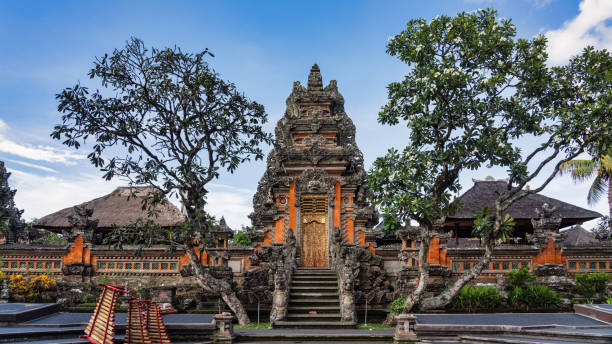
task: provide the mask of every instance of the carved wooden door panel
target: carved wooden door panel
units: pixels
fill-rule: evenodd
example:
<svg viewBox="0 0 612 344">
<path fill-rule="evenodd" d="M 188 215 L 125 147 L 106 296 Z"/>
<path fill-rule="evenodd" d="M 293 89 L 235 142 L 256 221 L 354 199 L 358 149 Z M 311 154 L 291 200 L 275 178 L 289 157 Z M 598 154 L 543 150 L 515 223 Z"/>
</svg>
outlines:
<svg viewBox="0 0 612 344">
<path fill-rule="evenodd" d="M 328 249 L 327 202 L 327 197 L 313 197 L 303 197 L 302 201 L 301 230 L 301 264 L 305 267 L 327 267 L 329 253 Z"/>
</svg>

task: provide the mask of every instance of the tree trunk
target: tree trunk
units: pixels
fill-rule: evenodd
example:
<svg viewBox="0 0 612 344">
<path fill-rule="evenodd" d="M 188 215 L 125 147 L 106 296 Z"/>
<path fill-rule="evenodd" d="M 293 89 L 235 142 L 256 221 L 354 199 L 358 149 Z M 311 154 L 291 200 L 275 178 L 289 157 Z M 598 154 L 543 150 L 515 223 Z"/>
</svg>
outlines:
<svg viewBox="0 0 612 344">
<path fill-rule="evenodd" d="M 417 263 L 419 268 L 419 278 L 417 286 L 411 294 L 407 296 L 405 306 L 405 312 L 407 313 L 411 311 L 415 304 L 419 301 L 420 297 L 425 290 L 428 283 L 429 277 L 429 272 L 427 260 L 427 256 L 429 248 L 429 235 L 424 235 L 430 232 L 426 229 L 421 229 L 422 233 L 421 234 L 420 246 L 418 255 L 417 259 Z"/>
<path fill-rule="evenodd" d="M 419 305 L 419 309 L 423 311 L 443 308 L 452 302 L 452 300 L 456 294 L 460 291 L 462 287 L 473 279 L 480 275 L 485 265 L 489 264 L 492 257 L 493 249 L 493 245 L 489 242 L 485 247 L 485 252 L 478 263 L 469 271 L 462 274 L 459 279 L 440 295 L 422 300 Z"/>
<path fill-rule="evenodd" d="M 200 286 L 206 290 L 219 293 L 228 306 L 234 313 L 240 325 L 250 324 L 250 320 L 246 311 L 240 300 L 237 297 L 230 284 L 225 281 L 216 278 L 204 269 L 198 257 L 195 253 L 193 247 L 189 245 L 185 245 L 184 247 L 189 257 L 189 261 L 197 281 Z"/>
</svg>

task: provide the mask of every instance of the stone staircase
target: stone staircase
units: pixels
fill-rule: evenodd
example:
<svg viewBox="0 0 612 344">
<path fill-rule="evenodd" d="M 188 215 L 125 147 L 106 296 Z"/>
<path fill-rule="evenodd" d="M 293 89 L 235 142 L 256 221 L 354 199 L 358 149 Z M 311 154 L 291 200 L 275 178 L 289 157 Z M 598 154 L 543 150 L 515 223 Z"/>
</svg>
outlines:
<svg viewBox="0 0 612 344">
<path fill-rule="evenodd" d="M 288 306 L 288 315 L 285 321 L 275 322 L 274 327 L 287 328 L 354 328 L 356 324 L 352 322 L 345 322 L 341 321 L 337 276 L 335 272 L 327 268 L 299 268 L 294 272 L 290 289 L 290 298 Z"/>
</svg>

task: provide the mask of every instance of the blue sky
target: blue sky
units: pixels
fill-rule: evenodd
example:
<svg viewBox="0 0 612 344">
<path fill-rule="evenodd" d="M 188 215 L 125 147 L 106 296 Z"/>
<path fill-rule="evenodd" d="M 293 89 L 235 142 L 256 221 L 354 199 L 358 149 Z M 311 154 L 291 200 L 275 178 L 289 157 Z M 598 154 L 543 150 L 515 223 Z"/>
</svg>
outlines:
<svg viewBox="0 0 612 344">
<path fill-rule="evenodd" d="M 52 127 L 60 121 L 55 94 L 78 81 L 96 88 L 86 75 L 94 58 L 121 47 L 130 36 L 142 38 L 148 46 L 162 47 L 176 45 L 187 51 L 195 52 L 208 48 L 216 55 L 209 62 L 225 79 L 235 82 L 244 93 L 265 106 L 270 118 L 268 128 L 271 132 L 285 110 L 285 101 L 295 80 L 305 81 L 310 66 L 316 62 L 321 68 L 324 80 L 336 79 L 346 102 L 346 110 L 357 126 L 357 142 L 364 154 L 367 167 L 391 146 L 400 147 L 406 144 L 404 128 L 382 127 L 376 121 L 377 113 L 386 100 L 386 84 L 404 77 L 406 66 L 384 52 L 387 39 L 401 31 L 408 20 L 421 17 L 430 19 L 441 14 L 449 15 L 491 6 L 504 17 L 512 18 L 521 37 L 530 37 L 539 33 L 546 34 L 551 42 L 551 63 L 562 63 L 588 43 L 609 50 L 612 46 L 612 2 L 608 0 L 571 1 L 567 0 L 512 0 L 486 1 L 471 0 L 467 1 L 206 1 L 128 1 L 0 2 L 0 156 L 12 173 L 10 184 L 18 190 L 16 200 L 28 220 L 103 195 L 124 184 L 120 181 L 104 182 L 84 157 L 85 152 L 66 149 L 49 137 Z M 265 167 L 261 161 L 243 165 L 235 174 L 224 173 L 211 188 L 209 210 L 216 215 L 225 215 L 231 227 L 248 224 L 252 195 Z M 561 177 L 543 193 L 586 207 L 586 185 L 576 185 Z M 472 178 L 481 179 L 490 174 L 502 179 L 504 172 L 483 170 L 462 175 L 463 186 L 470 187 Z M 605 202 L 601 202 L 593 209 L 606 213 Z"/>
</svg>

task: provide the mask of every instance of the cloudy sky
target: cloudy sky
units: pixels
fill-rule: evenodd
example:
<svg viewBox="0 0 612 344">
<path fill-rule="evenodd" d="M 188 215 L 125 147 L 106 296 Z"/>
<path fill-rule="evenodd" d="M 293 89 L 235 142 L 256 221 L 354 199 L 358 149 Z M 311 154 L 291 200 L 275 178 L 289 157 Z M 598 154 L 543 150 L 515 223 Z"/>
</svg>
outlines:
<svg viewBox="0 0 612 344">
<path fill-rule="evenodd" d="M 86 153 L 65 148 L 49 136 L 54 125 L 60 122 L 55 94 L 78 81 L 92 87 L 97 87 L 86 75 L 95 57 L 121 47 L 130 36 L 142 38 L 148 46 L 162 47 L 176 45 L 192 53 L 208 47 L 216 56 L 209 62 L 225 79 L 235 82 L 244 93 L 265 106 L 270 118 L 268 130 L 272 131 L 285 110 L 284 105 L 294 80 L 305 82 L 310 66 L 316 62 L 321 68 L 325 83 L 335 78 L 346 100 L 346 110 L 357 126 L 357 141 L 364 154 L 367 167 L 390 147 L 406 145 L 404 129 L 380 126 L 376 121 L 377 113 L 386 100 L 385 85 L 403 77 L 407 67 L 385 53 L 387 38 L 400 32 L 408 20 L 420 17 L 429 18 L 487 7 L 496 8 L 503 17 L 512 18 L 520 36 L 528 38 L 540 33 L 547 35 L 550 41 L 550 59 L 552 64 L 562 64 L 587 45 L 610 49 L 612 45 L 612 0 L 488 0 L 461 1 L 269 1 L 158 1 L 72 1 L 58 2 L 8 1 L 0 3 L 0 156 L 12 174 L 9 183 L 18 190 L 15 200 L 27 219 L 38 218 L 55 211 L 104 195 L 124 183 L 120 180 L 105 182 L 85 158 Z M 265 167 L 262 161 L 245 165 L 233 174 L 225 173 L 211 187 L 208 210 L 218 216 L 224 215 L 233 228 L 250 223 L 247 217 L 251 210 L 252 196 Z M 542 193 L 588 208 L 585 200 L 587 185 L 573 184 L 568 178 L 559 178 Z M 503 179 L 503 170 L 482 170 L 463 174 L 460 178 L 465 188 L 472 186 L 471 178 L 482 179 L 488 175 Z M 602 201 L 591 209 L 606 213 L 606 203 Z"/>
</svg>

